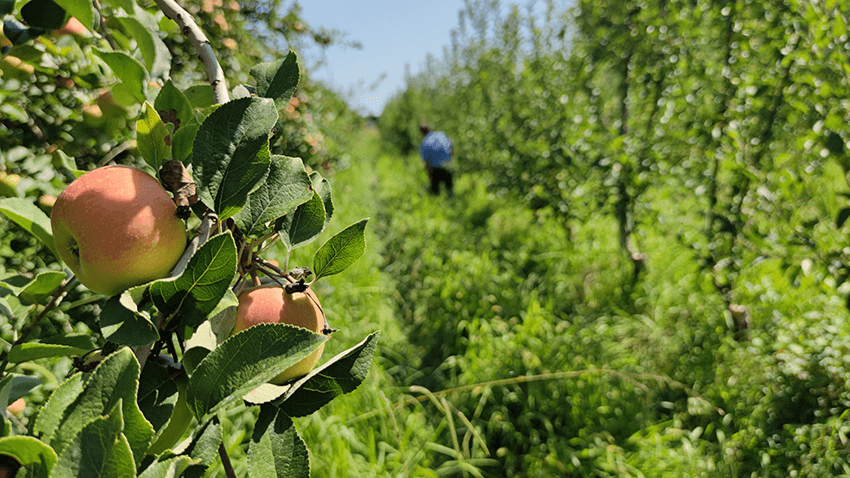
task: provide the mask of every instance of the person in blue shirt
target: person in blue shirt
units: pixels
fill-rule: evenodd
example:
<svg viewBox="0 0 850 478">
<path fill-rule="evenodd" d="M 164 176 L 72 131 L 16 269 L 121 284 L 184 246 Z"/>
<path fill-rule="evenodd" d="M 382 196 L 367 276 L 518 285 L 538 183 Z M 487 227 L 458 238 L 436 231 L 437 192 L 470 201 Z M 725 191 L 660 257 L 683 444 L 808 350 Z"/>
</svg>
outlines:
<svg viewBox="0 0 850 478">
<path fill-rule="evenodd" d="M 444 184 L 449 196 L 453 196 L 453 182 L 452 173 L 447 167 L 451 160 L 453 152 L 453 145 L 451 141 L 445 133 L 441 131 L 432 131 L 427 124 L 423 123 L 418 126 L 424 138 L 420 146 L 420 154 L 427 170 L 430 182 L 431 191 L 434 195 L 438 195 L 440 190 L 440 183 Z"/>
</svg>

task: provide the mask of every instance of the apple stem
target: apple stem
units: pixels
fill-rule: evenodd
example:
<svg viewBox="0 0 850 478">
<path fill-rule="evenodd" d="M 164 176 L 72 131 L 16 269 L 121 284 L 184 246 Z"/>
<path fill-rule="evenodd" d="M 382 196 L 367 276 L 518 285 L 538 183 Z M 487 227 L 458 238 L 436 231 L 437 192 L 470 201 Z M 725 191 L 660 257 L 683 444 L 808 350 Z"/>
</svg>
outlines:
<svg viewBox="0 0 850 478">
<path fill-rule="evenodd" d="M 270 234 L 265 237 L 261 240 L 255 243 L 260 244 L 260 247 L 256 254 L 261 254 L 265 252 L 281 237 L 279 235 L 277 232 Z M 270 241 L 267 244 L 262 244 L 266 241 Z"/>
</svg>

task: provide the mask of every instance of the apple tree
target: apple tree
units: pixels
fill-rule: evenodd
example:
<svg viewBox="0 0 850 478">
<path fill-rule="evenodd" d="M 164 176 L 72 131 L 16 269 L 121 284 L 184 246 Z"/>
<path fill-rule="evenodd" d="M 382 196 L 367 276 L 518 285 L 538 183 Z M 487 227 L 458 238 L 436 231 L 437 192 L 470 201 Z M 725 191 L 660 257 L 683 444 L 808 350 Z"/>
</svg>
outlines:
<svg viewBox="0 0 850 478">
<path fill-rule="evenodd" d="M 220 64 L 215 47 L 235 50 L 232 37 L 209 40 L 196 19 L 208 15 L 219 29 L 241 5 L 206 2 L 194 14 L 171 0 L 156 0 L 156 4 L 119 0 L 101 3 L 84 0 L 0 1 L 0 15 L 4 15 L 4 67 L 0 82 L 24 81 L 55 117 L 31 119 L 26 101 L 4 105 L 4 125 L 22 129 L 16 140 L 19 148 L 39 148 L 55 194 L 86 171 L 115 161 L 147 171 L 171 194 L 190 240 L 168 276 L 131 287 L 116 295 L 79 294 L 79 280 L 58 260 L 47 206 L 29 196 L 0 199 L 0 212 L 20 231 L 27 231 L 43 252 L 31 269 L 7 273 L 0 282 L 0 312 L 5 320 L 0 365 L 0 476 L 201 476 L 219 462 L 228 477 L 237 475 L 225 448 L 221 413 L 243 403 L 257 410 L 243 468 L 249 476 L 309 476 L 309 454 L 292 421 L 313 413 L 340 395 L 353 391 L 365 378 L 376 346 L 377 331 L 307 374 L 280 385 L 268 382 L 322 347 L 333 330 L 326 320 L 320 333 L 281 323 L 262 324 L 234 334 L 239 293 L 258 287 L 275 287 L 283 294 L 304 293 L 319 279 L 344 271 L 364 252 L 366 218 L 344 228 L 319 247 L 310 264 L 290 264 L 291 251 L 315 241 L 329 226 L 335 208 L 330 181 L 298 158 L 281 152 L 288 147 L 279 141 L 300 102 L 295 96 L 302 76 L 294 51 L 274 59 L 245 51 Z M 37 370 L 44 359 L 73 358 L 65 380 L 45 395 Z M 41 392 L 46 400 L 25 426 L 7 410 L 8 404 Z M 57 117 L 79 118 L 70 111 L 86 93 L 96 98 L 85 117 L 68 128 Z M 89 310 L 91 331 L 73 324 L 75 310 Z M 59 315 L 65 326 L 49 337 L 39 332 Z M 262 257 L 274 246 L 286 252 L 282 264 Z M 33 76 L 46 83 L 52 74 L 53 87 L 34 87 Z M 201 62 L 188 61 L 184 50 L 190 48 Z M 56 32 L 76 28 L 71 37 Z M 252 63 L 234 64 L 235 57 Z"/>
</svg>

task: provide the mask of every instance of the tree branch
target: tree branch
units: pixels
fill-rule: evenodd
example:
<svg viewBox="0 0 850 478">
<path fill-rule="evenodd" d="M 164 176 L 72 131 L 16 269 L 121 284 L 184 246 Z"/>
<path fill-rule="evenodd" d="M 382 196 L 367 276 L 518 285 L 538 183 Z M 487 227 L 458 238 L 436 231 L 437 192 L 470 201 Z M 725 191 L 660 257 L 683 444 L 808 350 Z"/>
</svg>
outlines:
<svg viewBox="0 0 850 478">
<path fill-rule="evenodd" d="M 217 60 L 208 39 L 200 28 L 193 20 L 190 14 L 174 0 L 154 0 L 166 16 L 176 22 L 185 36 L 191 41 L 198 53 L 199 57 L 204 64 L 210 83 L 213 88 L 216 104 L 229 102 L 229 95 L 223 70 Z"/>
</svg>

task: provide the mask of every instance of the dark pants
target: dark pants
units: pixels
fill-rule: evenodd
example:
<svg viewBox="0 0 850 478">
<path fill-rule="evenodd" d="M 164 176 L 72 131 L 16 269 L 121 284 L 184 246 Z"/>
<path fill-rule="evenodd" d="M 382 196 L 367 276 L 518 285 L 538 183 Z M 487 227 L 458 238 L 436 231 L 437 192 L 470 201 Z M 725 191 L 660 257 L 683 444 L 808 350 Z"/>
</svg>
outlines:
<svg viewBox="0 0 850 478">
<path fill-rule="evenodd" d="M 440 183 L 444 183 L 449 196 L 453 194 L 453 186 L 452 173 L 447 169 L 440 167 L 429 167 L 427 169 L 430 181 L 432 195 L 438 195 L 440 190 Z"/>
</svg>

